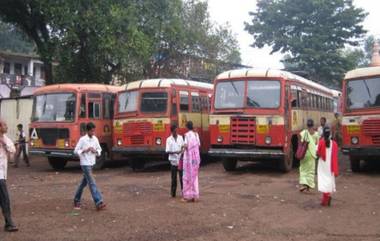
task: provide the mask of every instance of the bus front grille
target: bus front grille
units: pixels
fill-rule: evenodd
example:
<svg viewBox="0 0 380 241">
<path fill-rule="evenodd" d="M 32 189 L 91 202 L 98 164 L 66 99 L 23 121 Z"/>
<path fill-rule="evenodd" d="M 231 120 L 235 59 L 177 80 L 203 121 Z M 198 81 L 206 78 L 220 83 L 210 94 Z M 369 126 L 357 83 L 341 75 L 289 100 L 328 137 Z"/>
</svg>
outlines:
<svg viewBox="0 0 380 241">
<path fill-rule="evenodd" d="M 255 118 L 253 117 L 232 117 L 231 120 L 231 144 L 255 144 L 256 124 Z"/>
<path fill-rule="evenodd" d="M 148 122 L 128 122 L 130 123 L 125 123 L 123 129 L 124 131 L 124 135 L 133 137 L 131 136 L 149 135 L 153 132 L 153 128 L 152 123 Z"/>
<path fill-rule="evenodd" d="M 130 136 L 130 143 L 133 145 L 140 145 L 144 144 L 144 136 L 142 135 L 132 135 L 134 136 Z"/>
<path fill-rule="evenodd" d="M 372 136 L 380 136 L 380 119 L 368 119 L 363 121 L 363 132 L 365 135 Z"/>
<path fill-rule="evenodd" d="M 38 138 L 41 139 L 44 145 L 55 146 L 56 144 L 57 139 L 69 139 L 69 129 L 65 128 L 35 128 L 37 135 Z M 31 127 L 30 133 L 34 132 L 33 131 L 33 129 Z"/>
</svg>

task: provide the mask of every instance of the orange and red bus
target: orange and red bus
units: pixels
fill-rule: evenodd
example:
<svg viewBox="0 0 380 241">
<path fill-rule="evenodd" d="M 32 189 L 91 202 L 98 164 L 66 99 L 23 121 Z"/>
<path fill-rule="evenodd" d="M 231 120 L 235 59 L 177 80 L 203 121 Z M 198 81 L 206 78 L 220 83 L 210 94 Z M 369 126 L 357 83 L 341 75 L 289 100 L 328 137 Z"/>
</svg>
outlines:
<svg viewBox="0 0 380 241">
<path fill-rule="evenodd" d="M 177 124 L 179 134 L 184 134 L 186 121 L 193 121 L 194 129 L 199 133 L 201 140 L 201 152 L 206 154 L 209 147 L 209 140 L 208 121 L 210 104 L 210 100 L 213 88 L 212 84 L 181 79 L 148 79 L 128 83 L 124 87 L 124 91 L 119 92 L 117 96 L 113 130 L 113 151 L 129 158 L 132 169 L 140 169 L 144 167 L 146 160 L 158 159 L 162 160 L 165 156 L 165 145 L 166 139 L 170 134 L 170 124 Z"/>
<path fill-rule="evenodd" d="M 380 158 L 380 66 L 376 67 L 360 68 L 348 72 L 343 81 L 343 109 L 342 126 L 343 142 L 342 151 L 349 156 L 352 171 L 356 172 L 360 170 L 361 161 L 368 161 Z"/>
<path fill-rule="evenodd" d="M 220 158 L 226 171 L 231 171 L 235 169 L 238 161 L 278 160 L 278 165 L 283 172 L 291 170 L 293 163 L 293 157 L 297 147 L 298 137 L 299 132 L 306 127 L 306 120 L 312 117 L 317 127 L 322 116 L 327 118 L 328 124 L 333 120 L 334 108 L 333 94 L 331 90 L 319 84 L 288 72 L 270 69 L 257 69 L 254 68 L 228 71 L 217 76 L 214 82 L 214 92 L 209 125 L 211 140 L 209 155 Z"/>
<path fill-rule="evenodd" d="M 117 91 L 121 90 L 121 87 L 98 84 L 58 84 L 38 88 L 34 93 L 32 121 L 29 127 L 30 131 L 29 153 L 33 155 L 39 155 L 46 156 L 50 165 L 57 170 L 63 169 L 68 161 L 73 160 L 79 160 L 77 156 L 73 153 L 75 146 L 80 137 L 86 133 L 86 123 L 93 122 L 96 126 L 96 133 L 102 148 L 102 156 L 98 158 L 95 168 L 101 168 L 108 159 L 112 158 L 111 147 L 112 149 L 112 125 L 114 101 Z"/>
</svg>

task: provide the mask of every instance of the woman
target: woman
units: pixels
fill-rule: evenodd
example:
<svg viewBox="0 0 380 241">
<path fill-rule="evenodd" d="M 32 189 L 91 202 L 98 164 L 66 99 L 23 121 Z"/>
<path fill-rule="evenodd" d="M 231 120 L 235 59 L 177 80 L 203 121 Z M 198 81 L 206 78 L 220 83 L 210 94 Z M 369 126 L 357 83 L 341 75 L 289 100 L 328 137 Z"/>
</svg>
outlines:
<svg viewBox="0 0 380 241">
<path fill-rule="evenodd" d="M 310 189 L 315 187 L 315 165 L 317 146 L 318 141 L 319 137 L 318 133 L 314 129 L 314 121 L 311 119 L 307 119 L 307 129 L 303 130 L 300 134 L 300 140 L 308 142 L 308 145 L 306 153 L 304 157 L 300 162 L 299 173 L 300 171 L 300 177 L 299 181 L 300 185 L 300 192 L 310 191 Z"/>
<path fill-rule="evenodd" d="M 199 151 L 200 143 L 199 137 L 197 133 L 193 131 L 193 123 L 189 120 L 186 125 L 188 132 L 185 134 L 184 141 L 185 142 L 184 147 L 185 149 L 183 157 L 183 200 L 188 202 L 193 201 L 197 201 L 199 198 L 198 173 L 199 168 L 200 164 L 200 155 Z"/>
<path fill-rule="evenodd" d="M 318 146 L 317 154 L 318 158 L 318 190 L 323 193 L 321 204 L 323 206 L 331 206 L 331 193 L 336 192 L 335 185 L 335 177 L 338 176 L 338 145 L 334 140 L 330 140 L 331 131 L 329 127 L 325 127 L 323 130 L 323 138 L 320 139 Z"/>
</svg>

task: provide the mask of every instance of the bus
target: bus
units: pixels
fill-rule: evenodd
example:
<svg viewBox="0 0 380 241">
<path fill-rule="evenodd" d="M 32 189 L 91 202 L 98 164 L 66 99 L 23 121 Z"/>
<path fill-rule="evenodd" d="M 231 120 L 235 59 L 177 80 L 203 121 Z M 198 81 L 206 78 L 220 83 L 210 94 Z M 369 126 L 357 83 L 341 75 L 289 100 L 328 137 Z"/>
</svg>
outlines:
<svg viewBox="0 0 380 241">
<path fill-rule="evenodd" d="M 69 161 L 77 161 L 80 159 L 72 153 L 80 137 L 86 133 L 86 123 L 93 122 L 96 126 L 96 130 L 95 134 L 98 138 L 102 149 L 102 154 L 97 160 L 95 167 L 97 169 L 102 168 L 107 160 L 113 157 L 111 152 L 112 146 L 112 130 L 113 108 L 117 91 L 121 90 L 121 87 L 99 84 L 57 84 L 38 88 L 34 93 L 33 104 L 32 119 L 29 128 L 30 141 L 29 142 L 29 153 L 32 155 L 38 155 L 47 157 L 49 163 L 54 170 L 62 170 Z"/>
<path fill-rule="evenodd" d="M 280 169 L 285 172 L 290 171 L 293 165 L 294 154 L 297 148 L 299 132 L 304 129 L 308 118 L 313 119 L 317 128 L 321 117 L 327 117 L 327 124 L 332 122 L 334 115 L 333 93 L 330 89 L 314 82 L 288 72 L 279 70 L 251 68 L 227 71 L 217 76 L 214 82 L 214 88 L 213 101 L 211 107 L 210 124 L 209 128 L 211 137 L 209 155 L 220 158 L 226 171 L 231 171 L 235 169 L 238 161 L 251 161 L 271 160 L 275 161 Z"/>
<path fill-rule="evenodd" d="M 351 168 L 353 172 L 358 172 L 361 168 L 361 161 L 366 161 L 375 160 L 380 158 L 380 66 L 361 68 L 347 72 L 343 81 L 343 106 L 342 129 L 343 143 L 342 148 L 342 152 L 349 156 Z"/>
<path fill-rule="evenodd" d="M 213 84 L 181 79 L 148 79 L 131 82 L 125 85 L 123 91 L 119 92 L 117 96 L 113 129 L 113 151 L 129 158 L 131 167 L 135 170 L 144 168 L 146 160 L 159 159 L 161 160 L 166 157 L 165 152 L 165 145 L 166 139 L 170 134 L 170 124 L 177 124 L 179 134 L 184 134 L 186 130 L 185 125 L 187 121 L 192 121 L 195 129 L 199 134 L 201 141 L 201 152 L 206 154 L 209 147 L 209 140 L 208 121 L 210 105 L 210 100 L 213 88 Z"/>
</svg>

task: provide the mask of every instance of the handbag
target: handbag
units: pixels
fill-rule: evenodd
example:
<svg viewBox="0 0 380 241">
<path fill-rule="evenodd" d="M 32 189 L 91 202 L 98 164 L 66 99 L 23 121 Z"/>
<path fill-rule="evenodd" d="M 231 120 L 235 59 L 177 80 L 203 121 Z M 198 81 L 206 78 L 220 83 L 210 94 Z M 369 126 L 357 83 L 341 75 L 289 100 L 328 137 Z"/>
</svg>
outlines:
<svg viewBox="0 0 380 241">
<path fill-rule="evenodd" d="M 300 160 L 304 159 L 305 156 L 307 151 L 309 142 L 306 141 L 306 137 L 308 134 L 309 133 L 305 133 L 303 140 L 302 142 L 301 139 L 298 143 L 297 150 L 295 156 L 298 160 Z"/>
</svg>

